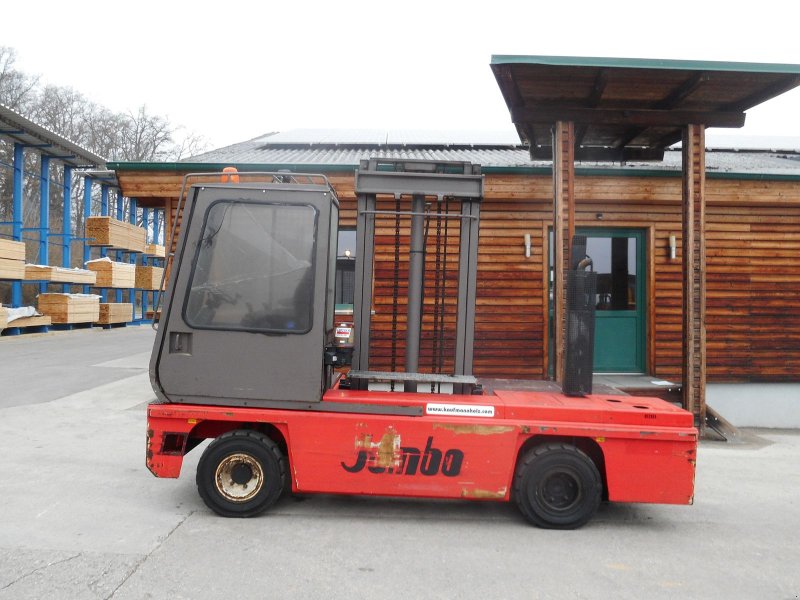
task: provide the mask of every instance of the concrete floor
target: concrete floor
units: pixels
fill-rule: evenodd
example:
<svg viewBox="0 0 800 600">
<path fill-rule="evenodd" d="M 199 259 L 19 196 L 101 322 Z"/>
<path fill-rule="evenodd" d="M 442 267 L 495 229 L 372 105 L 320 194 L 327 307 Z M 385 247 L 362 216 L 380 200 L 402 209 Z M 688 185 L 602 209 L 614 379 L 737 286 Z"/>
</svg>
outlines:
<svg viewBox="0 0 800 600">
<path fill-rule="evenodd" d="M 322 496 L 282 499 L 270 512 L 251 520 L 218 519 L 204 507 L 193 484 L 198 451 L 188 454 L 180 480 L 157 480 L 144 468 L 145 406 L 152 395 L 146 371 L 153 331 L 146 327 L 122 330 L 74 332 L 0 339 L 0 370 L 4 382 L 0 418 L 0 599 L 79 598 L 557 598 L 797 598 L 800 594 L 800 545 L 800 435 L 797 431 L 747 430 L 744 444 L 701 443 L 694 506 L 602 505 L 594 520 L 577 532 L 542 531 L 526 524 L 511 504 L 419 501 Z"/>
</svg>

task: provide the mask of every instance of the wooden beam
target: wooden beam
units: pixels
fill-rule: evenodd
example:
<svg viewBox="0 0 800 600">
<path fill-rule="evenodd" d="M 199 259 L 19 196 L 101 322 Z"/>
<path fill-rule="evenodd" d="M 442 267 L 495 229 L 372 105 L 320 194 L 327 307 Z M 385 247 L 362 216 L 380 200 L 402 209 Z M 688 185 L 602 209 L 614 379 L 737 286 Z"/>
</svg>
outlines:
<svg viewBox="0 0 800 600">
<path fill-rule="evenodd" d="M 600 69 L 593 84 L 591 93 L 587 99 L 586 103 L 586 107 L 591 108 L 597 107 L 602 99 L 604 93 L 608 83 L 608 69 Z M 575 148 L 579 149 L 588 128 L 588 124 L 583 124 L 576 129 L 575 140 Z"/>
<path fill-rule="evenodd" d="M 704 126 L 700 124 L 691 124 L 684 129 L 682 148 L 683 164 L 682 209 L 683 293 L 683 306 L 682 329 L 683 349 L 682 390 L 684 407 L 695 415 L 696 424 L 702 431 L 705 422 L 706 352 L 705 311 L 706 293 L 705 215 L 705 153 Z"/>
<path fill-rule="evenodd" d="M 659 161 L 663 159 L 664 148 L 647 148 L 637 147 L 615 148 L 597 147 L 587 146 L 574 149 L 574 160 L 591 161 L 617 161 L 621 162 L 634 160 L 639 161 Z M 552 146 L 547 146 L 530 147 L 531 159 L 548 160 L 553 157 Z"/>
<path fill-rule="evenodd" d="M 791 90 L 800 85 L 800 76 L 792 75 L 781 79 L 773 84 L 743 99 L 725 106 L 723 110 L 744 111 L 770 99 Z"/>
<path fill-rule="evenodd" d="M 518 125 L 529 123 L 554 123 L 558 121 L 569 121 L 582 124 L 611 125 L 628 125 L 670 127 L 682 127 L 688 123 L 702 123 L 712 127 L 738 128 L 744 125 L 745 113 L 733 111 L 697 111 L 658 109 L 622 109 L 532 106 L 511 108 L 512 121 Z"/>
<path fill-rule="evenodd" d="M 574 167 L 574 124 L 570 122 L 556 122 L 553 131 L 553 189 L 554 274 L 553 287 L 554 309 L 554 355 L 555 363 L 553 371 L 557 382 L 563 383 L 564 379 L 566 331 L 566 272 L 569 268 L 571 242 L 575 229 Z"/>
<path fill-rule="evenodd" d="M 655 103 L 652 108 L 657 109 L 673 109 L 686 99 L 690 94 L 697 90 L 700 85 L 708 81 L 710 77 L 707 72 L 699 72 L 685 81 L 661 100 Z M 614 147 L 622 147 L 626 146 L 647 129 L 646 127 L 633 127 L 626 130 L 613 144 Z"/>
</svg>

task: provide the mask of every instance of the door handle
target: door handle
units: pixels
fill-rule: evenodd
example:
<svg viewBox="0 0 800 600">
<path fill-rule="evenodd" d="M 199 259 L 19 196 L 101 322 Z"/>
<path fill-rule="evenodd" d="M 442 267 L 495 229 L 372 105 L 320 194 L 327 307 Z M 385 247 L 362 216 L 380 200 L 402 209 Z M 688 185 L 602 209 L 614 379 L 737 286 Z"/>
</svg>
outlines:
<svg viewBox="0 0 800 600">
<path fill-rule="evenodd" d="M 169 354 L 182 354 L 191 355 L 192 333 L 188 332 L 170 332 L 169 337 Z"/>
</svg>

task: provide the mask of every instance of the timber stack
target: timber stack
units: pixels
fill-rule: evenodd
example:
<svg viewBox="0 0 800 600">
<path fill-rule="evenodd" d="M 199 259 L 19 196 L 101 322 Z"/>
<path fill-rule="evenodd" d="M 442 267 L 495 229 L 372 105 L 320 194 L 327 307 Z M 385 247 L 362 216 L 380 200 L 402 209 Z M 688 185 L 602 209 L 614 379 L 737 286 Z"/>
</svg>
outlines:
<svg viewBox="0 0 800 600">
<path fill-rule="evenodd" d="M 4 239 L 0 239 L 0 279 L 6 279 L 21 280 L 25 278 L 25 243 Z"/>
<path fill-rule="evenodd" d="M 137 289 L 150 290 L 159 290 L 164 270 L 162 267 L 146 266 L 137 265 L 135 275 L 135 286 Z"/>
<path fill-rule="evenodd" d="M 100 297 L 96 295 L 84 294 L 50 293 L 38 295 L 38 311 L 44 315 L 49 316 L 54 324 L 92 323 L 98 320 L 100 311 L 99 304 Z"/>
<path fill-rule="evenodd" d="M 86 235 L 89 246 L 99 246 L 139 253 L 145 253 L 147 247 L 146 240 L 146 230 L 141 227 L 105 216 L 87 217 L 86 224 Z"/>
<path fill-rule="evenodd" d="M 166 258 L 165 246 L 161 245 L 153 244 L 147 244 L 145 254 L 155 257 L 160 258 Z"/>
<path fill-rule="evenodd" d="M 87 261 L 86 265 L 88 269 L 96 273 L 96 287 L 107 288 L 134 288 L 136 277 L 136 266 L 132 264 L 111 261 L 108 257 Z"/>
<path fill-rule="evenodd" d="M 90 270 L 82 269 L 72 269 L 61 267 L 43 265 L 25 264 L 25 280 L 32 281 L 47 281 L 59 283 L 64 283 L 94 285 L 96 282 L 96 274 Z"/>
<path fill-rule="evenodd" d="M 133 305 L 130 303 L 99 303 L 99 317 L 96 322 L 98 325 L 107 325 L 125 323 L 132 321 L 133 315 Z"/>
</svg>

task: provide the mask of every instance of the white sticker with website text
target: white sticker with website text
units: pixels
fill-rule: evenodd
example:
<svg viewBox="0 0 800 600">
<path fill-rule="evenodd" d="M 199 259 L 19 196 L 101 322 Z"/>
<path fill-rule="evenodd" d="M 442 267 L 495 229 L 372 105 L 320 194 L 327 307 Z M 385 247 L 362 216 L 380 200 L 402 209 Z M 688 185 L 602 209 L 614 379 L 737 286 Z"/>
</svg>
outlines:
<svg viewBox="0 0 800 600">
<path fill-rule="evenodd" d="M 426 406 L 426 414 L 430 415 L 449 416 L 463 416 L 486 417 L 494 417 L 496 407 L 485 405 L 444 404 L 438 403 L 428 403 Z"/>
</svg>

